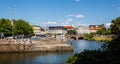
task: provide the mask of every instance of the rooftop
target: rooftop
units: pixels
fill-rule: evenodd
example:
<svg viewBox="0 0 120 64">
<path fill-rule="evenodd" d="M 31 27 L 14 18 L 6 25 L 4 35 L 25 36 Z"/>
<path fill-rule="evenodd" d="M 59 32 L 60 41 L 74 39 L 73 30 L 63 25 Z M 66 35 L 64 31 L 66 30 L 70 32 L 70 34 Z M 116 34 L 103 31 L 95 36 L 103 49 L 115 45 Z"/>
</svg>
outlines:
<svg viewBox="0 0 120 64">
<path fill-rule="evenodd" d="M 73 26 L 64 26 L 64 28 L 69 29 L 73 29 Z"/>
</svg>

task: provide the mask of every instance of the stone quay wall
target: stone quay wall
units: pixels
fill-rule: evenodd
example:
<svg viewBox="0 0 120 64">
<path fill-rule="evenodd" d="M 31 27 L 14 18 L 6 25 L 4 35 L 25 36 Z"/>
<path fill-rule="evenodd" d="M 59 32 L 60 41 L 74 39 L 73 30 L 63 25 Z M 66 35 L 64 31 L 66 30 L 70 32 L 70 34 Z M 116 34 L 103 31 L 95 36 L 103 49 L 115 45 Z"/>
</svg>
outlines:
<svg viewBox="0 0 120 64">
<path fill-rule="evenodd" d="M 0 52 L 58 52 L 69 51 L 73 51 L 73 47 L 68 45 L 60 44 L 56 45 L 52 45 L 38 46 L 31 46 L 31 44 L 0 44 Z"/>
<path fill-rule="evenodd" d="M 1 41 L 0 42 L 0 52 L 58 52 L 69 51 L 73 51 L 73 47 L 72 46 L 65 43 L 63 43 L 53 40 L 47 40 L 43 41 L 45 40 L 41 41 L 42 40 L 38 41 L 32 41 L 32 43 L 29 41 L 23 42 L 25 41 L 10 40 L 12 41 L 3 40 Z"/>
<path fill-rule="evenodd" d="M 73 51 L 73 47 L 65 44 L 66 45 L 62 44 L 58 44 L 56 45 L 48 45 L 35 47 L 30 51 L 32 51 L 45 52 L 62 52 L 69 51 Z"/>
<path fill-rule="evenodd" d="M 32 49 L 31 48 L 31 44 L 0 44 L 0 52 L 22 52 L 28 50 Z"/>
</svg>

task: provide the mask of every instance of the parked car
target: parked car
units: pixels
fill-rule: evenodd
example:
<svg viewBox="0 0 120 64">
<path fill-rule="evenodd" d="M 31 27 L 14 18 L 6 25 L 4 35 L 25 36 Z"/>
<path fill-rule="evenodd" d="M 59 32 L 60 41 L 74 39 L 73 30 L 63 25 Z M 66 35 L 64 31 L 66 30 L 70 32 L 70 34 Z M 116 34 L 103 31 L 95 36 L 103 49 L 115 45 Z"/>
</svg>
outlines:
<svg viewBox="0 0 120 64">
<path fill-rule="evenodd" d="M 11 36 L 7 37 L 5 38 L 7 39 L 13 39 L 13 37 Z"/>
</svg>

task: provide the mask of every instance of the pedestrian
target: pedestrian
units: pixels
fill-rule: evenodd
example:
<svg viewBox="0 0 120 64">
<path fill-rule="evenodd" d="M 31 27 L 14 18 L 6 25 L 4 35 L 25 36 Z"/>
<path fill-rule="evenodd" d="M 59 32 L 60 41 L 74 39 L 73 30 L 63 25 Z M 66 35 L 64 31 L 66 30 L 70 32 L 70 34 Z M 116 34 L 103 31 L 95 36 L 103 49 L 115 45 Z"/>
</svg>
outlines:
<svg viewBox="0 0 120 64">
<path fill-rule="evenodd" d="M 30 44 L 30 48 L 32 49 L 33 48 L 33 44 L 31 40 L 29 40 Z"/>
</svg>

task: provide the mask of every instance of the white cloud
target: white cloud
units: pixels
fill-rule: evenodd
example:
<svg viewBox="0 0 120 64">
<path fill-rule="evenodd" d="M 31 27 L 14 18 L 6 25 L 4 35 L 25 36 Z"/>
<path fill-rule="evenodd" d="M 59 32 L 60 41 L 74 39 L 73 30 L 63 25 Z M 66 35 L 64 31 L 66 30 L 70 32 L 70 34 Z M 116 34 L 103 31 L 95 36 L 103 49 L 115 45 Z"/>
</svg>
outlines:
<svg viewBox="0 0 120 64">
<path fill-rule="evenodd" d="M 57 22 L 46 22 L 46 24 L 57 24 Z"/>
<path fill-rule="evenodd" d="M 75 25 L 71 25 L 74 27 L 75 27 Z"/>
<path fill-rule="evenodd" d="M 66 26 L 70 24 L 66 22 L 62 22 L 61 25 L 62 26 Z"/>
<path fill-rule="evenodd" d="M 74 17 L 79 18 L 84 18 L 84 16 L 82 15 L 77 15 Z"/>
<path fill-rule="evenodd" d="M 107 23 L 105 24 L 106 28 L 110 28 L 110 25 L 113 23 Z"/>
<path fill-rule="evenodd" d="M 84 16 L 80 14 L 69 14 L 67 17 L 67 18 L 70 17 L 82 18 L 84 18 Z"/>
<path fill-rule="evenodd" d="M 74 20 L 70 18 L 65 21 L 67 22 L 72 22 Z"/>
<path fill-rule="evenodd" d="M 106 23 L 106 26 L 109 26 L 113 23 Z"/>
<path fill-rule="evenodd" d="M 72 22 L 73 24 L 73 19 L 69 18 L 67 19 L 65 20 L 67 21 L 61 22 L 62 27 L 63 26 L 71 25 Z"/>
<path fill-rule="evenodd" d="M 74 1 L 79 2 L 81 0 L 76 0 Z"/>
</svg>

